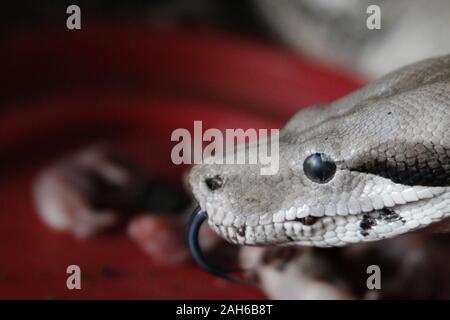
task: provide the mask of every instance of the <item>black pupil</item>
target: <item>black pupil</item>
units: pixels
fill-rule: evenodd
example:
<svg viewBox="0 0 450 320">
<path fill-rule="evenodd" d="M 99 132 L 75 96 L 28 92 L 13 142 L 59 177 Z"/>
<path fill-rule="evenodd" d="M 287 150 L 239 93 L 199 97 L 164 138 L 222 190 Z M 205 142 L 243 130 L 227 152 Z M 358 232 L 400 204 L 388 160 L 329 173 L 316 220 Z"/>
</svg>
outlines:
<svg viewBox="0 0 450 320">
<path fill-rule="evenodd" d="M 329 181 L 333 178 L 336 171 L 336 166 L 334 162 L 325 155 L 320 153 L 316 153 L 307 157 L 304 162 L 303 167 L 305 173 L 308 178 L 313 181 L 319 183 L 325 183 Z"/>
</svg>

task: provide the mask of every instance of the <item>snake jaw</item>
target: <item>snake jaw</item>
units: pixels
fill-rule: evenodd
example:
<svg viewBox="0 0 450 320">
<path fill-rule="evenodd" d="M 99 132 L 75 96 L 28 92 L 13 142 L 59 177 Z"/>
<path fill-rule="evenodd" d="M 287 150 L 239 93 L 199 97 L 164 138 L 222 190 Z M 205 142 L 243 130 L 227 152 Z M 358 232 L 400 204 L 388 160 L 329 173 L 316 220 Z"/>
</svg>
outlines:
<svg viewBox="0 0 450 320">
<path fill-rule="evenodd" d="M 244 220 L 236 218 L 232 224 L 224 220 L 218 221 L 216 217 L 226 216 L 223 212 L 219 212 L 220 208 L 211 208 L 212 214 L 208 222 L 214 231 L 231 243 L 242 245 L 265 245 L 269 244 L 286 245 L 300 245 L 324 247 L 342 246 L 353 243 L 379 240 L 394 237 L 413 230 L 420 229 L 441 221 L 450 215 L 450 188 L 428 188 L 418 187 L 413 190 L 420 195 L 425 196 L 425 189 L 431 193 L 422 199 L 412 199 L 408 202 L 387 207 L 383 206 L 352 214 L 347 212 L 330 216 L 325 214 L 303 215 L 307 212 L 304 207 L 295 209 L 302 214 L 301 218 L 291 214 L 294 209 L 281 210 L 274 214 L 259 215 L 258 224 L 251 219 Z M 273 219 L 264 219 L 267 215 Z"/>
</svg>

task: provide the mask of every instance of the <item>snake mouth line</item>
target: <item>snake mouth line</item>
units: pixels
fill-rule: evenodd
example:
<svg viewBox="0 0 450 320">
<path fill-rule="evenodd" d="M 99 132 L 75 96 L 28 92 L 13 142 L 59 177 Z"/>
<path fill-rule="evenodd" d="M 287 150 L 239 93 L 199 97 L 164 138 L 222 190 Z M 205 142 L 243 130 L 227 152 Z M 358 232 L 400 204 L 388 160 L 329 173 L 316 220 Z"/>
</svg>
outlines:
<svg viewBox="0 0 450 320">
<path fill-rule="evenodd" d="M 208 223 L 214 231 L 232 243 L 242 245 L 288 245 L 293 244 L 324 247 L 341 246 L 350 243 L 379 240 L 391 237 L 426 226 L 434 222 L 440 221 L 442 217 L 449 214 L 445 209 L 450 203 L 450 199 L 439 200 L 439 194 L 432 197 L 390 207 L 384 207 L 354 214 L 315 217 L 317 216 L 308 216 L 253 226 L 245 225 L 227 225 L 214 223 L 214 219 L 209 219 Z"/>
</svg>

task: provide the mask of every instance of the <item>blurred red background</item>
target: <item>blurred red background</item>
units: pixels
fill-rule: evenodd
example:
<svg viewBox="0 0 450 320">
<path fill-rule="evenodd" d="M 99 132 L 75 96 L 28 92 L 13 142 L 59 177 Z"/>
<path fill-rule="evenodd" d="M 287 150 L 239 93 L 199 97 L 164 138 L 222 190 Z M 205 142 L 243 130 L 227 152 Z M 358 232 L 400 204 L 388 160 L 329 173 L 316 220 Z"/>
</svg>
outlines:
<svg viewBox="0 0 450 320">
<path fill-rule="evenodd" d="M 236 299 L 264 299 L 263 294 L 253 288 L 232 284 L 208 275 L 192 262 L 175 267 L 158 267 L 121 232 L 106 234 L 87 240 L 79 240 L 50 231 L 37 219 L 31 195 L 32 182 L 37 172 L 53 160 L 99 139 L 109 141 L 117 148 L 140 160 L 148 169 L 169 180 L 181 183 L 181 175 L 188 168 L 173 165 L 170 159 L 170 133 L 177 128 L 193 129 L 193 120 L 202 120 L 205 127 L 228 128 L 280 128 L 290 116 L 305 106 L 329 102 L 357 88 L 360 84 L 348 76 L 249 37 L 238 37 L 200 28 L 177 29 L 131 24 L 97 24 L 76 32 L 49 28 L 25 29 L 5 34 L 0 54 L 1 76 L 0 140 L 0 298 L 16 298 L 197 299 L 231 298 Z M 82 269 L 83 289 L 70 291 L 66 287 L 66 267 L 77 263 Z"/>
</svg>

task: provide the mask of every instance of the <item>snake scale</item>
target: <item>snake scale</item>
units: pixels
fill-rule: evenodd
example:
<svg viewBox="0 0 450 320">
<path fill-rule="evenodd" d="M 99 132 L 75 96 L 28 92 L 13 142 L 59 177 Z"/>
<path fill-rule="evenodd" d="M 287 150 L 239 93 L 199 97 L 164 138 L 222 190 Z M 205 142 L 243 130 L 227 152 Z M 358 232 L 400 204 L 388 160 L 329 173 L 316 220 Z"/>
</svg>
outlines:
<svg viewBox="0 0 450 320">
<path fill-rule="evenodd" d="M 190 174 L 190 184 L 202 211 L 206 212 L 208 223 L 218 234 L 231 243 L 242 245 L 300 245 L 320 247 L 333 247 L 394 237 L 420 229 L 444 232 L 450 232 L 450 55 L 422 61 L 406 66 L 379 79 L 329 105 L 308 107 L 295 115 L 281 131 L 279 141 L 279 172 L 274 175 L 260 175 L 260 165 L 201 164 L 193 167 Z"/>
</svg>

